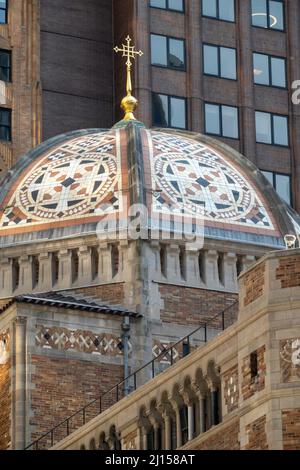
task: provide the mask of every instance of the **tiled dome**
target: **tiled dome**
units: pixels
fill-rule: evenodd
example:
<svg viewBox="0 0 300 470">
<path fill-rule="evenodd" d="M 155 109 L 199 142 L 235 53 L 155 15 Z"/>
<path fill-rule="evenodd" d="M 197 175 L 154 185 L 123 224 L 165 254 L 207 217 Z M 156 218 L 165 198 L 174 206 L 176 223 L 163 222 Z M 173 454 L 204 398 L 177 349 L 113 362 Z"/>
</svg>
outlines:
<svg viewBox="0 0 300 470">
<path fill-rule="evenodd" d="M 126 212 L 126 206 L 140 202 L 147 206 L 152 218 L 158 219 L 170 209 L 175 217 L 184 212 L 192 217 L 204 219 L 206 236 L 229 239 L 273 246 L 282 245 L 282 236 L 293 230 L 293 224 L 286 212 L 286 206 L 256 168 L 242 156 L 230 148 L 210 138 L 196 134 L 166 130 L 148 130 L 132 122 L 110 130 L 84 130 L 63 135 L 46 142 L 20 160 L 3 182 L 0 197 L 0 237 L 9 237 L 27 234 L 30 239 L 46 236 L 56 238 L 63 235 L 95 230 L 96 223 L 107 213 L 114 214 L 120 219 Z"/>
</svg>

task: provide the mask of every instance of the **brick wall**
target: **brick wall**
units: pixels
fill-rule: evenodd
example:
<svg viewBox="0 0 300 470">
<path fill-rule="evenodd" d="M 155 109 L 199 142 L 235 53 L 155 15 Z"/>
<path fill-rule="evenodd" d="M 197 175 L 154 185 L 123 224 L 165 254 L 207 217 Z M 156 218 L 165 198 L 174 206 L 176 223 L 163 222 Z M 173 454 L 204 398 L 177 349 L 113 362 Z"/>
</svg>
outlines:
<svg viewBox="0 0 300 470">
<path fill-rule="evenodd" d="M 123 370 L 123 366 L 110 364 L 97 364 L 85 361 L 63 359 L 61 358 L 57 359 L 40 356 L 32 356 L 32 363 L 34 370 L 31 379 L 33 387 L 31 394 L 31 407 L 33 415 L 30 420 L 30 424 L 34 427 L 32 430 L 32 440 L 36 439 L 69 416 L 91 401 L 110 389 L 124 378 Z M 115 401 L 115 394 L 109 394 L 102 402 L 102 411 L 112 405 Z M 86 420 L 95 416 L 99 413 L 99 400 L 96 404 L 88 409 L 86 415 Z M 74 430 L 82 425 L 82 415 L 70 422 L 70 430 Z M 56 432 L 55 439 L 64 437 L 66 432 L 66 427 L 62 427 Z M 50 444 L 45 439 L 44 445 Z"/>
<path fill-rule="evenodd" d="M 279 265 L 276 271 L 276 279 L 281 281 L 281 288 L 300 287 L 300 255 L 295 255 L 293 256 L 285 257 L 279 259 Z"/>
<path fill-rule="evenodd" d="M 257 299 L 262 296 L 264 291 L 265 285 L 265 267 L 266 269 L 265 263 L 261 263 L 260 265 L 252 269 L 249 273 L 245 275 L 244 280 L 245 292 L 244 303 L 244 307 L 250 304 Z"/>
<path fill-rule="evenodd" d="M 297 409 L 290 409 L 282 410 L 282 419 L 283 441 L 283 450 L 300 450 L 300 408 Z"/>
<path fill-rule="evenodd" d="M 223 427 L 221 431 L 217 432 L 199 445 L 195 444 L 193 450 L 240 450 L 239 433 L 239 419 L 232 424 L 224 429 Z"/>
<path fill-rule="evenodd" d="M 268 450 L 267 436 L 266 431 L 266 416 L 264 415 L 248 425 L 246 428 L 246 431 L 248 435 L 248 443 L 245 448 L 245 450 Z"/>
<path fill-rule="evenodd" d="M 198 326 L 201 321 L 205 321 L 213 317 L 232 304 L 237 300 L 237 294 L 209 291 L 202 289 L 184 287 L 180 286 L 159 284 L 159 289 L 161 297 L 164 303 L 164 307 L 161 311 L 161 319 L 163 322 L 182 325 L 193 325 Z M 237 309 L 230 309 L 226 318 L 226 324 L 230 318 L 235 320 L 237 316 Z M 220 325 L 220 319 L 215 322 Z"/>
<path fill-rule="evenodd" d="M 258 362 L 257 376 L 252 378 L 251 373 L 251 364 L 250 355 L 243 359 L 242 370 L 242 391 L 243 399 L 246 400 L 253 396 L 256 393 L 262 391 L 265 387 L 266 364 L 265 359 L 265 346 L 260 347 L 262 348 L 257 349 L 257 364 Z"/>
<path fill-rule="evenodd" d="M 11 438 L 10 435 L 11 411 L 11 406 L 10 383 L 10 360 L 5 364 L 0 365 L 0 427 L 0 450 L 5 450 L 9 447 Z"/>
<path fill-rule="evenodd" d="M 73 291 L 77 294 L 83 294 L 94 297 L 104 302 L 111 304 L 116 304 L 114 305 L 123 304 L 125 295 L 124 292 L 124 283 L 117 283 L 115 284 L 110 284 L 106 285 L 94 286 L 84 288 L 80 288 Z"/>
</svg>

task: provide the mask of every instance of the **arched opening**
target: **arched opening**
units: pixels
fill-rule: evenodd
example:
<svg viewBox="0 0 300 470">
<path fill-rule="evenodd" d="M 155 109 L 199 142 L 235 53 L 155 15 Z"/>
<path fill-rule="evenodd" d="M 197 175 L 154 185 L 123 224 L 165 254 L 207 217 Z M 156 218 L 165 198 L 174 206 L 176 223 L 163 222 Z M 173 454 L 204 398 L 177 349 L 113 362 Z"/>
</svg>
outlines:
<svg viewBox="0 0 300 470">
<path fill-rule="evenodd" d="M 37 287 L 39 283 L 39 282 L 40 264 L 38 256 L 33 256 L 32 260 L 33 278 L 33 287 Z"/>
<path fill-rule="evenodd" d="M 92 272 L 92 278 L 93 280 L 97 278 L 99 274 L 99 253 L 97 248 L 95 247 L 94 246 L 91 250 L 91 254 Z"/>
<path fill-rule="evenodd" d="M 76 250 L 72 250 L 71 258 L 72 272 L 72 282 L 74 282 L 78 280 L 79 272 L 79 260 L 78 251 Z"/>
<path fill-rule="evenodd" d="M 58 253 L 53 253 L 52 256 L 52 280 L 54 286 L 58 281 L 59 279 L 59 258 Z"/>
<path fill-rule="evenodd" d="M 112 272 L 112 276 L 114 277 L 118 274 L 119 270 L 119 249 L 117 245 L 115 243 L 111 248 L 111 256 Z"/>
<path fill-rule="evenodd" d="M 163 245 L 160 249 L 160 267 L 161 275 L 165 277 L 167 277 L 166 272 L 166 247 L 164 246 Z"/>
<path fill-rule="evenodd" d="M 236 268 L 237 270 L 237 276 L 239 276 L 243 270 L 243 257 L 239 255 L 240 256 L 237 256 Z"/>
<path fill-rule="evenodd" d="M 205 260 L 205 254 L 203 250 L 202 249 L 199 253 L 198 259 L 199 267 L 200 278 L 203 283 L 205 284 L 206 282 L 206 277 Z"/>
<path fill-rule="evenodd" d="M 14 291 L 15 290 L 19 288 L 20 282 L 20 267 L 18 259 L 13 259 L 12 264 L 13 285 L 13 287 Z"/>
<path fill-rule="evenodd" d="M 183 280 L 187 279 L 186 278 L 186 253 L 184 247 L 180 247 L 179 252 L 179 257 L 180 275 Z"/>
<path fill-rule="evenodd" d="M 224 274 L 225 276 L 224 267 L 224 255 L 223 253 L 219 253 L 218 258 L 218 275 L 220 284 L 224 285 Z"/>
</svg>

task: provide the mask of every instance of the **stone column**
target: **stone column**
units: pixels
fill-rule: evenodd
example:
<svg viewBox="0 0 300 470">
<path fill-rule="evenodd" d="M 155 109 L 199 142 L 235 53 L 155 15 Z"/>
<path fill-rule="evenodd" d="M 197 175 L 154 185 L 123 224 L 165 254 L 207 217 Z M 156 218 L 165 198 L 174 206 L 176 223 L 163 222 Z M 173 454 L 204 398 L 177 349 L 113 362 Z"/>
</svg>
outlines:
<svg viewBox="0 0 300 470">
<path fill-rule="evenodd" d="M 187 244 L 186 251 L 186 280 L 188 284 L 191 284 L 199 286 L 203 286 L 203 283 L 201 282 L 199 264 L 199 251 L 196 249 L 189 248 Z"/>
<path fill-rule="evenodd" d="M 198 395 L 199 399 L 199 411 L 200 429 L 200 434 L 204 433 L 206 430 L 206 426 L 205 417 L 206 411 L 205 409 L 206 405 L 205 398 L 200 394 Z"/>
<path fill-rule="evenodd" d="M 178 282 L 182 281 L 180 272 L 179 251 L 179 246 L 175 244 L 171 244 L 166 246 L 166 277 L 168 281 Z"/>
<path fill-rule="evenodd" d="M 32 257 L 30 257 L 26 255 L 19 257 L 20 274 L 20 278 L 19 289 L 22 293 L 29 293 L 32 291 L 33 287 L 33 276 L 32 261 Z"/>
<path fill-rule="evenodd" d="M 189 404 L 188 407 L 188 439 L 189 441 L 193 440 L 194 436 L 194 410 L 193 405 Z"/>
<path fill-rule="evenodd" d="M 79 266 L 78 279 L 78 283 L 82 285 L 88 285 L 92 280 L 92 269 L 91 250 L 89 247 L 85 246 L 79 248 L 78 256 L 79 258 Z"/>
<path fill-rule="evenodd" d="M 171 442 L 171 418 L 169 414 L 165 412 L 163 415 L 164 423 L 164 429 L 165 433 L 164 442 L 164 450 L 171 450 L 172 445 Z"/>
<path fill-rule="evenodd" d="M 143 450 L 148 450 L 147 433 L 148 435 L 146 428 L 143 428 L 142 431 L 142 438 L 143 446 Z"/>
<path fill-rule="evenodd" d="M 1 260 L 0 269 L 0 279 L 1 285 L 0 283 L 1 291 L 1 296 L 5 297 L 7 296 L 8 297 L 12 295 L 13 289 L 13 285 L 12 264 L 12 260 L 8 258 L 4 258 Z"/>
<path fill-rule="evenodd" d="M 61 250 L 59 253 L 59 277 L 58 284 L 60 288 L 69 288 L 71 287 L 73 282 L 72 275 L 72 253 L 70 250 L 66 249 L 67 250 Z"/>
<path fill-rule="evenodd" d="M 40 291 L 48 292 L 53 286 L 53 282 L 52 261 L 52 254 L 47 252 L 45 253 L 40 253 L 39 258 L 39 284 L 38 286 Z"/>
<path fill-rule="evenodd" d="M 26 442 L 26 317 L 17 317 L 15 321 L 15 382 L 14 405 L 14 449 L 19 450 L 24 449 Z"/>
<path fill-rule="evenodd" d="M 235 253 L 225 253 L 224 256 L 224 286 L 226 291 L 232 291 L 236 292 L 238 290 L 237 281 L 237 257 Z"/>
<path fill-rule="evenodd" d="M 177 406 L 175 410 L 176 416 L 176 428 L 177 444 L 177 448 L 180 448 L 182 445 L 182 433 L 181 426 L 180 411 L 178 407 Z"/>
<path fill-rule="evenodd" d="M 218 269 L 218 252 L 214 250 L 210 250 L 206 252 L 205 253 L 205 257 L 206 279 L 206 286 L 212 289 L 219 289 L 220 287 L 220 283 Z"/>
<path fill-rule="evenodd" d="M 106 243 L 101 243 L 99 247 L 99 278 L 101 282 L 108 282 L 112 280 L 112 269 L 111 250 L 111 246 Z"/>
</svg>

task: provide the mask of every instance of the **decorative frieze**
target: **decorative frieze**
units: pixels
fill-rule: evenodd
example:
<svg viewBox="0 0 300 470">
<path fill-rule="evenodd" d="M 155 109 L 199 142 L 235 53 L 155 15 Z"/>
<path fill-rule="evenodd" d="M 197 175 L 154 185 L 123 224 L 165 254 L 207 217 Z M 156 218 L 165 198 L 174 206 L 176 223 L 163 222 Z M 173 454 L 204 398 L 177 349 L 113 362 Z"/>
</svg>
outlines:
<svg viewBox="0 0 300 470">
<path fill-rule="evenodd" d="M 7 331 L 0 333 L 0 365 L 3 365 L 8 361 L 10 349 L 10 334 L 8 329 Z"/>
<path fill-rule="evenodd" d="M 283 383 L 288 383 L 300 380 L 300 338 L 296 338 L 292 339 L 288 339 L 280 341 L 280 351 L 281 373 L 281 379 Z"/>
</svg>

